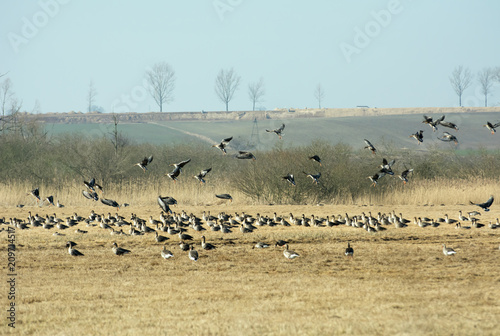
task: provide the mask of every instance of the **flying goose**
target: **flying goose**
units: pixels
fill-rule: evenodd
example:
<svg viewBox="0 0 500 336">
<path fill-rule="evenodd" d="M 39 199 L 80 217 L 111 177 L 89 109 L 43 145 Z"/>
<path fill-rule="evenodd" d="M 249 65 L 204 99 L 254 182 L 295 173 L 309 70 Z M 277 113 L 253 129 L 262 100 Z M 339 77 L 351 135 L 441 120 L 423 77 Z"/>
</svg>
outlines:
<svg viewBox="0 0 500 336">
<path fill-rule="evenodd" d="M 411 139 L 412 137 L 416 139 L 419 145 L 423 142 L 423 132 L 425 131 L 421 130 L 409 136 Z"/>
<path fill-rule="evenodd" d="M 482 203 L 473 203 L 471 200 L 470 203 L 472 205 L 476 205 L 482 208 L 486 212 L 490 210 L 489 208 L 492 204 L 494 200 L 494 198 L 495 197 L 491 196 L 490 197 L 486 202 Z"/>
<path fill-rule="evenodd" d="M 285 180 L 294 186 L 296 186 L 295 180 L 294 179 L 294 175 L 289 173 L 289 174 L 285 175 L 287 176 L 281 177 Z"/>
<path fill-rule="evenodd" d="M 102 198 L 101 197 L 101 202 L 106 205 L 113 207 L 116 207 L 118 210 L 120 206 L 116 201 L 110 199 Z"/>
<path fill-rule="evenodd" d="M 318 163 L 319 163 L 320 167 L 322 165 L 320 157 L 317 155 L 312 155 L 314 156 L 310 156 L 309 159 L 310 160 L 314 161 Z"/>
<path fill-rule="evenodd" d="M 188 163 L 192 160 L 191 159 L 187 159 L 187 160 L 182 161 L 178 163 L 169 164 L 171 165 L 169 166 L 174 166 L 174 170 L 179 169 L 179 171 Z"/>
<path fill-rule="evenodd" d="M 147 169 L 147 165 L 151 163 L 153 159 L 153 155 L 152 155 L 148 157 L 145 157 L 141 162 L 134 164 L 140 167 L 145 173 Z"/>
<path fill-rule="evenodd" d="M 216 194 L 215 196 L 218 198 L 228 200 L 229 200 L 231 203 L 233 199 L 231 195 L 229 194 Z"/>
<path fill-rule="evenodd" d="M 368 149 L 374 154 L 376 154 L 376 148 L 372 145 L 370 141 L 366 139 L 364 139 L 364 141 L 366 145 L 366 146 L 363 148 Z"/>
<path fill-rule="evenodd" d="M 272 130 L 270 130 L 266 129 L 266 132 L 272 133 L 276 133 L 274 134 L 278 135 L 279 139 L 282 139 L 283 133 L 282 133 L 285 127 L 285 126 L 284 122 L 279 128 Z"/>
<path fill-rule="evenodd" d="M 484 126 L 483 124 L 483 127 L 487 127 L 488 129 L 489 131 L 490 129 L 491 134 L 495 134 L 496 130 L 496 128 L 500 126 L 500 123 L 497 123 L 493 124 L 488 121 Z"/>
<path fill-rule="evenodd" d="M 433 119 L 432 117 L 428 117 L 424 115 L 423 118 L 425 119 L 421 122 L 427 124 L 432 128 L 434 132 L 437 130 L 437 125 L 439 125 L 445 118 L 445 116 L 444 115 L 438 119 L 437 119 L 433 121 Z"/>
<path fill-rule="evenodd" d="M 205 183 L 204 177 L 212 170 L 212 168 L 208 168 L 203 170 L 198 174 L 194 176 L 201 184 Z"/>
<path fill-rule="evenodd" d="M 413 169 L 411 168 L 409 169 L 407 169 L 403 171 L 399 177 L 403 182 L 405 185 L 408 181 L 408 177 L 409 173 L 413 172 Z"/>
<path fill-rule="evenodd" d="M 222 140 L 219 144 L 213 145 L 211 146 L 214 147 L 215 147 L 219 149 L 224 153 L 222 154 L 227 154 L 227 152 L 225 148 L 229 142 L 233 139 L 233 137 L 229 137 Z"/>
<path fill-rule="evenodd" d="M 458 131 L 459 129 L 456 124 L 455 124 L 451 122 L 447 122 L 441 121 L 442 122 L 438 123 L 444 127 L 450 128 L 455 130 Z"/>
<path fill-rule="evenodd" d="M 320 182 L 318 181 L 321 176 L 321 172 L 319 172 L 316 174 L 309 174 L 303 171 L 303 172 L 306 176 L 311 178 L 313 181 L 313 183 L 317 184 Z"/>
<path fill-rule="evenodd" d="M 256 158 L 251 152 L 243 151 L 238 151 L 238 154 L 236 156 L 237 159 L 252 159 L 254 162 L 256 159 Z"/>
<path fill-rule="evenodd" d="M 458 139 L 453 135 L 447 132 L 444 132 L 441 138 L 438 137 L 438 139 L 442 141 L 449 142 L 453 141 L 456 144 L 458 144 Z"/>
</svg>

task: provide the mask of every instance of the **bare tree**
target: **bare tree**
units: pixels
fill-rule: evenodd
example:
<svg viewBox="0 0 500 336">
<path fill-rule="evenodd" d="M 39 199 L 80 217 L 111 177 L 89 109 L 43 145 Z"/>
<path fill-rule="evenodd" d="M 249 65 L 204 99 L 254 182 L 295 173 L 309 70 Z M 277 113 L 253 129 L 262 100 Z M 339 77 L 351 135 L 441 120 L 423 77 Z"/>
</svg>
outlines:
<svg viewBox="0 0 500 336">
<path fill-rule="evenodd" d="M 232 99 L 234 94 L 240 83 L 241 78 L 235 73 L 233 67 L 229 70 L 225 70 L 221 69 L 218 74 L 216 78 L 215 87 L 215 91 L 220 100 L 225 103 L 226 111 L 228 111 L 228 104 Z"/>
<path fill-rule="evenodd" d="M 97 96 L 97 92 L 94 85 L 93 81 L 91 80 L 89 84 L 89 86 L 87 96 L 87 100 L 88 106 L 87 110 L 88 112 L 92 112 L 95 98 Z"/>
<path fill-rule="evenodd" d="M 175 73 L 171 66 L 165 62 L 156 63 L 146 74 L 147 76 L 147 80 L 150 86 L 149 91 L 151 95 L 159 107 L 161 113 L 163 111 L 163 104 L 167 104 L 173 100 L 173 93 L 175 86 L 175 79 L 176 81 Z"/>
<path fill-rule="evenodd" d="M 452 74 L 449 78 L 452 87 L 458 96 L 459 98 L 459 106 L 462 106 L 462 95 L 465 90 L 472 84 L 473 76 L 468 68 L 464 68 L 461 64 L 453 70 Z"/>
<path fill-rule="evenodd" d="M 249 84 L 248 88 L 248 92 L 250 100 L 251 100 L 252 104 L 253 111 L 255 111 L 255 107 L 256 103 L 261 102 L 263 97 L 265 93 L 264 86 L 263 78 L 261 77 L 258 82 L 253 83 Z"/>
<path fill-rule="evenodd" d="M 484 68 L 483 70 L 479 72 L 478 77 L 478 81 L 480 85 L 481 91 L 481 92 L 484 96 L 485 107 L 487 107 L 487 100 L 488 96 L 491 92 L 491 89 L 493 85 L 495 76 L 495 72 L 493 68 Z"/>
<path fill-rule="evenodd" d="M 318 107 L 321 108 L 321 103 L 323 99 L 325 94 L 321 84 L 318 84 L 314 92 L 314 96 L 318 102 Z"/>
<path fill-rule="evenodd" d="M 7 120 L 6 116 L 8 108 L 8 104 L 12 101 L 14 93 L 13 94 L 12 87 L 12 83 L 10 79 L 11 78 L 6 78 L 2 83 L 0 87 L 0 92 L 1 114 L 2 112 L 1 121 L 1 129 L 2 133 L 3 133 L 6 127 Z"/>
</svg>

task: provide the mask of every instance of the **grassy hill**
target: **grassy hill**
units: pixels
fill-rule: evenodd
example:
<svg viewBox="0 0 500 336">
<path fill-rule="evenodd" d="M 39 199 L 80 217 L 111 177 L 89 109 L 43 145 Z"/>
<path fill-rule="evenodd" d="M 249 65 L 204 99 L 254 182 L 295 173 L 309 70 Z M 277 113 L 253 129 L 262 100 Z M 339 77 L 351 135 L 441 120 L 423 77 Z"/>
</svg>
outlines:
<svg viewBox="0 0 500 336">
<path fill-rule="evenodd" d="M 226 137 L 233 136 L 232 149 L 258 148 L 260 150 L 268 150 L 275 146 L 292 147 L 308 145 L 315 140 L 321 140 L 332 144 L 343 143 L 356 147 L 363 147 L 365 138 L 370 140 L 376 147 L 386 146 L 424 150 L 431 148 L 455 148 L 459 150 L 483 149 L 496 149 L 500 143 L 500 134 L 491 135 L 483 125 L 487 122 L 500 122 L 500 112 L 448 113 L 445 120 L 457 124 L 460 131 L 453 130 L 440 126 L 437 132 L 433 132 L 429 126 L 422 123 L 423 114 L 338 117 L 334 118 L 318 118 L 266 119 L 254 121 L 248 120 L 184 121 L 158 121 L 146 123 L 120 123 L 118 127 L 123 134 L 139 143 L 166 144 L 176 144 L 185 142 L 200 141 L 207 143 L 215 143 Z M 109 134 L 113 128 L 113 124 L 49 124 L 44 125 L 50 135 L 79 132 L 95 136 Z M 445 130 L 453 134 L 459 139 L 459 145 L 443 142 L 437 139 Z M 273 129 L 278 127 L 285 122 L 284 138 L 281 142 L 275 134 L 266 132 L 266 129 Z M 420 146 L 408 135 L 424 129 L 424 143 Z M 442 114 L 430 115 L 435 118 Z"/>
</svg>

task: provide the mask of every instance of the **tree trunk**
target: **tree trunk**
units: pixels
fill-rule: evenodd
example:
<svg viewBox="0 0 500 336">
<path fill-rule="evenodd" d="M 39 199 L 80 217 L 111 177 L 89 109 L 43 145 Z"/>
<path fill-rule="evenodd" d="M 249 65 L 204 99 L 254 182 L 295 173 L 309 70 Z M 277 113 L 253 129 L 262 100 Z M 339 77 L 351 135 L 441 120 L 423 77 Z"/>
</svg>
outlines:
<svg viewBox="0 0 500 336">
<path fill-rule="evenodd" d="M 487 95 L 485 95 L 485 107 L 487 107 Z"/>
<path fill-rule="evenodd" d="M 228 112 L 228 101 L 225 102 L 226 106 L 226 112 Z"/>
</svg>

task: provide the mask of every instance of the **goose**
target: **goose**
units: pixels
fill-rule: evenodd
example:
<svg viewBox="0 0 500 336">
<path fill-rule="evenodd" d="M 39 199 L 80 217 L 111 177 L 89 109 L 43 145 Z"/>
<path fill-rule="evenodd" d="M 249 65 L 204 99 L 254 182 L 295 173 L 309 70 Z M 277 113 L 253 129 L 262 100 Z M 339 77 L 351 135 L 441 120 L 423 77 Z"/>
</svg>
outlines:
<svg viewBox="0 0 500 336">
<path fill-rule="evenodd" d="M 36 188 L 27 193 L 27 195 L 29 195 L 33 196 L 36 200 L 40 201 L 39 190 L 39 188 Z"/>
<path fill-rule="evenodd" d="M 166 251 L 166 246 L 164 245 L 162 250 L 161 253 L 162 258 L 167 259 L 171 258 L 172 256 L 173 258 L 173 253 L 171 251 L 167 250 Z"/>
<path fill-rule="evenodd" d="M 179 245 L 180 249 L 183 251 L 188 251 L 190 249 L 190 245 L 186 243 L 183 241 L 181 241 Z"/>
<path fill-rule="evenodd" d="M 438 137 L 438 139 L 442 141 L 449 142 L 453 141 L 457 146 L 458 142 L 458 139 L 453 135 L 447 132 L 444 132 L 441 138 Z"/>
<path fill-rule="evenodd" d="M 181 172 L 181 169 L 178 167 L 177 167 L 171 172 L 164 175 L 167 176 L 175 182 L 176 182 Z"/>
<path fill-rule="evenodd" d="M 195 250 L 193 245 L 190 246 L 189 254 L 188 254 L 190 259 L 194 261 L 197 261 L 199 256 L 197 251 Z"/>
<path fill-rule="evenodd" d="M 163 242 L 169 239 L 168 238 L 168 237 L 163 236 L 158 234 L 159 233 L 155 231 L 155 241 L 161 243 L 159 242 Z"/>
<path fill-rule="evenodd" d="M 253 231 L 253 230 L 246 227 L 245 227 L 243 223 L 241 224 L 240 225 L 240 230 L 243 234 L 248 233 L 254 232 Z"/>
<path fill-rule="evenodd" d="M 256 160 L 256 157 L 251 152 L 243 151 L 238 151 L 238 154 L 236 156 L 237 159 L 250 159 L 254 161 Z"/>
<path fill-rule="evenodd" d="M 174 170 L 178 169 L 179 171 L 180 172 L 183 167 L 188 163 L 192 160 L 191 159 L 187 159 L 187 160 L 182 161 L 178 163 L 169 164 L 171 165 L 169 166 L 174 166 Z"/>
<path fill-rule="evenodd" d="M 205 183 L 204 177 L 210 172 L 212 168 L 208 168 L 203 170 L 198 174 L 193 177 L 196 178 L 200 183 L 201 184 Z"/>
<path fill-rule="evenodd" d="M 193 236 L 189 235 L 190 234 L 182 233 L 181 230 L 178 234 L 181 241 L 186 240 L 193 240 Z"/>
<path fill-rule="evenodd" d="M 409 136 L 411 139 L 412 137 L 416 139 L 419 146 L 423 141 L 423 132 L 425 131 L 421 130 Z"/>
<path fill-rule="evenodd" d="M 459 210 L 459 215 L 458 217 L 460 221 L 465 221 L 469 220 L 467 217 L 463 216 L 462 212 L 463 211 Z"/>
<path fill-rule="evenodd" d="M 276 240 L 275 247 L 277 246 L 281 246 L 280 247 L 284 246 L 290 242 L 283 240 L 278 240 L 277 242 Z"/>
<path fill-rule="evenodd" d="M 162 197 L 160 194 L 157 199 L 158 204 L 162 210 L 166 213 L 172 213 L 172 211 L 169 206 L 169 197 Z"/>
<path fill-rule="evenodd" d="M 280 138 L 278 139 L 282 139 L 282 137 L 284 134 L 282 133 L 285 128 L 285 124 L 283 122 L 282 124 L 279 128 L 271 130 L 266 129 L 266 132 L 270 133 L 274 133 Z"/>
<path fill-rule="evenodd" d="M 407 169 L 403 171 L 399 177 L 403 182 L 405 185 L 408 181 L 408 176 L 412 171 L 413 173 L 413 169 L 411 168 L 409 169 Z"/>
<path fill-rule="evenodd" d="M 322 165 L 320 157 L 318 155 L 314 155 L 309 157 L 308 158 L 308 159 L 316 162 L 319 163 L 320 167 Z"/>
<path fill-rule="evenodd" d="M 425 119 L 421 122 L 427 124 L 432 128 L 434 132 L 437 130 L 437 125 L 439 125 L 445 118 L 445 116 L 444 115 L 438 119 L 437 119 L 433 121 L 433 119 L 432 117 L 428 117 L 424 115 L 423 118 Z"/>
<path fill-rule="evenodd" d="M 70 242 L 69 241 L 66 245 L 66 246 L 68 249 L 68 253 L 73 256 L 84 256 L 84 254 L 73 248 L 74 245 Z"/>
<path fill-rule="evenodd" d="M 349 257 L 353 257 L 354 250 L 353 249 L 350 245 L 349 241 L 348 244 L 348 245 L 346 249 L 345 250 L 345 256 Z"/>
<path fill-rule="evenodd" d="M 483 127 L 487 127 L 488 129 L 489 131 L 490 129 L 491 134 L 495 134 L 496 130 L 496 128 L 500 126 L 500 123 L 497 123 L 493 124 L 488 121 L 484 126 L 483 124 Z"/>
<path fill-rule="evenodd" d="M 268 248 L 269 246 L 270 245 L 262 242 L 258 242 L 254 245 L 253 245 L 252 249 L 257 248 L 259 249 L 264 248 Z"/>
<path fill-rule="evenodd" d="M 368 177 L 372 183 L 373 188 L 374 187 L 378 184 L 378 180 L 384 176 L 386 174 L 384 173 L 380 172 Z"/>
<path fill-rule="evenodd" d="M 455 124 L 451 122 L 447 122 L 441 121 L 442 122 L 438 123 L 444 127 L 450 128 L 455 130 L 458 131 L 459 129 L 456 124 Z"/>
<path fill-rule="evenodd" d="M 445 244 L 441 244 L 443 245 L 443 253 L 445 256 L 449 256 L 455 254 L 457 253 L 452 249 L 454 248 L 447 248 Z"/>
<path fill-rule="evenodd" d="M 313 183 L 317 184 L 320 182 L 318 181 L 321 176 L 321 172 L 319 172 L 316 174 L 309 174 L 303 171 L 303 172 L 306 176 L 311 178 L 313 181 Z"/>
<path fill-rule="evenodd" d="M 470 203 L 471 205 L 475 205 L 481 207 L 486 212 L 490 210 L 489 208 L 492 204 L 494 200 L 494 198 L 495 197 L 491 196 L 490 197 L 486 202 L 482 203 L 473 203 L 471 200 Z"/>
<path fill-rule="evenodd" d="M 147 169 L 147 165 L 151 163 L 153 160 L 153 155 L 148 156 L 150 157 L 144 157 L 144 158 L 141 162 L 134 164 L 140 167 L 144 172 L 145 173 Z"/>
<path fill-rule="evenodd" d="M 286 244 L 283 252 L 284 256 L 288 259 L 294 259 L 300 256 L 299 255 L 299 254 L 294 251 L 290 250 L 289 249 L 288 244 Z"/>
<path fill-rule="evenodd" d="M 53 196 L 49 196 L 44 199 L 44 203 L 46 202 L 50 205 L 56 206 L 55 205 L 53 201 Z"/>
<path fill-rule="evenodd" d="M 110 199 L 102 198 L 101 197 L 101 202 L 106 205 L 117 208 L 118 210 L 120 206 L 116 201 Z"/>
<path fill-rule="evenodd" d="M 218 198 L 222 199 L 229 200 L 229 202 L 232 202 L 233 200 L 232 196 L 229 194 L 216 194 L 215 196 Z"/>
<path fill-rule="evenodd" d="M 228 137 L 228 138 L 221 139 L 223 140 L 218 144 L 214 145 L 211 146 L 217 148 L 222 151 L 224 155 L 227 154 L 226 147 L 229 142 L 234 138 L 232 137 Z"/>
<path fill-rule="evenodd" d="M 120 247 L 119 248 L 116 242 L 113 242 L 112 246 L 112 250 L 114 254 L 118 255 L 122 255 L 126 254 L 131 253 L 131 251 Z"/>
<path fill-rule="evenodd" d="M 203 249 L 208 250 L 212 250 L 216 249 L 216 246 L 210 243 L 206 243 L 205 238 L 205 236 L 201 236 L 201 245 Z"/>
<path fill-rule="evenodd" d="M 372 145 L 370 141 L 366 139 L 364 139 L 364 141 L 366 145 L 366 146 L 363 148 L 368 149 L 374 154 L 376 154 L 376 148 Z"/>
<path fill-rule="evenodd" d="M 293 186 L 297 186 L 296 185 L 294 178 L 294 175 L 289 173 L 285 176 L 281 178 L 288 182 Z"/>
</svg>

